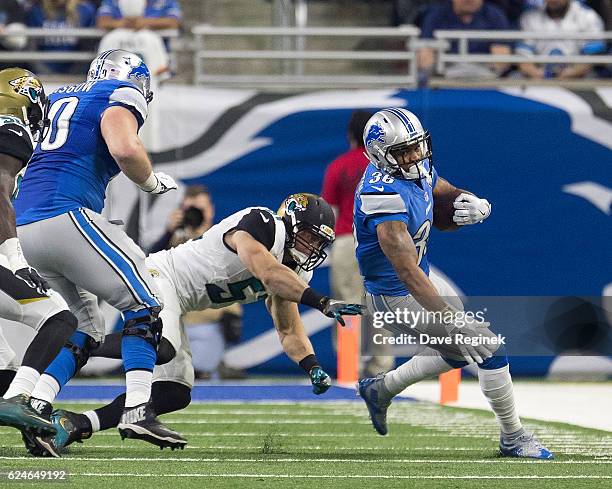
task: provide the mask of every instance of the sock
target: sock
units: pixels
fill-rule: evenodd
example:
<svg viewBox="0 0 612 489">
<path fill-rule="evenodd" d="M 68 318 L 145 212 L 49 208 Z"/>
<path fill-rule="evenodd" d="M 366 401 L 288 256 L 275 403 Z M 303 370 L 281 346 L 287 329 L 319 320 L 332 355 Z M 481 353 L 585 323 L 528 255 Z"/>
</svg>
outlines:
<svg viewBox="0 0 612 489">
<path fill-rule="evenodd" d="M 131 370 L 126 373 L 126 391 L 125 408 L 130 408 L 148 402 L 151 397 L 152 371 L 146 370 Z"/>
<path fill-rule="evenodd" d="M 136 336 L 123 336 L 121 344 L 122 356 L 126 373 L 126 396 L 125 407 L 130 408 L 149 401 L 151 394 L 152 372 L 155 365 L 156 357 L 156 352 L 152 345 L 143 338 Z"/>
<path fill-rule="evenodd" d="M 152 384 L 151 396 L 154 410 L 157 416 L 182 409 L 189 405 L 191 398 L 191 388 L 182 384 L 170 381 L 157 381 Z M 122 394 L 115 399 L 110 403 L 93 411 L 88 411 L 82 414 L 87 416 L 91 422 L 93 431 L 110 429 L 117 426 L 123 413 L 126 395 Z M 98 429 L 94 423 L 98 423 Z"/>
<path fill-rule="evenodd" d="M 98 421 L 99 430 L 104 430 L 116 427 L 119 423 L 124 409 L 126 394 L 121 394 L 110 403 L 93 411 Z M 94 425 L 93 416 L 88 415 L 88 417 L 92 423 L 92 430 Z"/>
<path fill-rule="evenodd" d="M 390 394 L 394 396 L 401 392 L 410 385 L 425 379 L 451 370 L 456 367 L 449 365 L 438 352 L 430 348 L 428 348 L 412 358 L 407 362 L 386 374 L 384 380 L 384 384 Z"/>
<path fill-rule="evenodd" d="M 45 373 L 41 375 L 39 380 L 30 396 L 50 403 L 54 402 L 61 389 L 61 387 L 55 378 Z"/>
<path fill-rule="evenodd" d="M 56 397 L 59 391 L 75 374 L 77 370 L 77 361 L 72 351 L 68 347 L 63 347 L 55 358 L 46 369 L 44 374 L 41 379 L 48 375 L 53 378 L 58 387 L 56 391 L 54 383 L 52 389 L 47 388 L 52 384 L 47 380 L 47 386 L 42 386 L 45 392 L 37 393 L 34 397 L 52 402 L 56 399 L 55 398 L 49 399 L 48 398 L 54 390 Z M 88 335 L 80 331 L 76 331 L 70 336 L 69 340 L 74 344 L 82 348 L 84 347 L 89 337 Z M 42 394 L 46 397 L 41 397 Z"/>
<path fill-rule="evenodd" d="M 46 401 L 38 398 L 31 397 L 29 401 L 29 406 L 33 409 L 46 419 L 50 419 L 53 409 L 52 403 Z"/>
<path fill-rule="evenodd" d="M 29 396 L 35 387 L 40 377 L 40 373 L 36 370 L 27 366 L 21 366 L 18 370 L 12 382 L 3 397 L 7 399 L 14 397 L 20 394 L 24 394 Z"/>
<path fill-rule="evenodd" d="M 100 420 L 95 410 L 90 410 L 83 413 L 82 414 L 86 419 L 87 422 L 89 422 L 90 431 L 93 433 L 97 432 L 101 430 L 100 424 Z"/>
<path fill-rule="evenodd" d="M 127 373 L 131 370 L 148 370 L 152 372 L 155 365 L 156 357 L 156 352 L 153 346 L 144 339 L 144 338 L 136 336 L 123 336 L 121 344 L 121 353 L 124 365 L 124 369 Z"/>
<path fill-rule="evenodd" d="M 155 381 L 152 386 L 152 396 L 153 408 L 157 416 L 165 414 L 183 409 L 189 405 L 191 401 L 191 388 L 178 382 L 166 381 Z"/>
<path fill-rule="evenodd" d="M 481 389 L 488 401 L 500 425 L 502 433 L 506 435 L 512 434 L 515 435 L 522 430 L 522 425 L 517 412 L 514 398 L 512 380 L 509 371 L 509 366 L 507 363 L 505 366 L 497 369 L 478 368 L 478 376 Z"/>
<path fill-rule="evenodd" d="M 16 374 L 15 370 L 0 370 L 0 396 L 3 396 L 9 387 Z"/>
<path fill-rule="evenodd" d="M 31 367 L 42 374 L 43 372 L 57 356 L 66 342 L 72 335 L 74 336 L 77 325 L 77 321 L 73 314 L 66 310 L 58 313 L 47 320 L 41 327 L 25 352 L 21 365 Z"/>
</svg>

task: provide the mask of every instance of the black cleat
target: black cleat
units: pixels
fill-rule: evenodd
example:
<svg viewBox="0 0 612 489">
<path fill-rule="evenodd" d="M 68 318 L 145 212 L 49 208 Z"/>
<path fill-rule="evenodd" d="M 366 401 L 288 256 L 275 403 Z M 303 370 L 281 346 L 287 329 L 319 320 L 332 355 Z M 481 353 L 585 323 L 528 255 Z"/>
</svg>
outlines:
<svg viewBox="0 0 612 489">
<path fill-rule="evenodd" d="M 61 453 L 65 452 L 65 447 L 74 442 L 79 442 L 92 436 L 92 431 L 90 422 L 85 415 L 64 410 L 55 410 L 50 417 L 51 421 L 57 430 L 55 436 L 44 437 L 38 436 L 26 431 L 22 431 L 22 437 L 29 453 L 34 456 L 41 457 L 59 457 Z"/>
<path fill-rule="evenodd" d="M 56 430 L 52 423 L 39 414 L 29 403 L 29 398 L 25 393 L 8 399 L 0 398 L 0 426 L 4 425 L 13 427 L 22 430 L 29 430 L 42 436 L 46 436 L 55 434 Z"/>
<path fill-rule="evenodd" d="M 167 427 L 157 419 L 150 402 L 133 407 L 124 409 L 121 419 L 117 427 L 122 440 L 126 438 L 137 439 L 143 440 L 158 446 L 162 449 L 167 446 L 173 450 L 177 448 L 183 449 L 188 441 L 179 434 Z"/>
</svg>

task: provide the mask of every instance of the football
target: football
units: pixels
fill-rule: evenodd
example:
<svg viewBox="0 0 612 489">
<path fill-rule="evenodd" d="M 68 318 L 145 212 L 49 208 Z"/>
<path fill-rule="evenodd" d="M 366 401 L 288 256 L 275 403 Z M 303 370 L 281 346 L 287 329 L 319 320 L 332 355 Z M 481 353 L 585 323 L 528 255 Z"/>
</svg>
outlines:
<svg viewBox="0 0 612 489">
<path fill-rule="evenodd" d="M 433 225 L 438 229 L 442 231 L 446 231 L 458 229 L 459 226 L 453 221 L 453 217 L 455 209 L 453 204 L 455 200 L 462 192 L 458 189 L 454 189 L 456 190 L 442 197 L 437 197 L 434 199 L 433 216 Z"/>
</svg>

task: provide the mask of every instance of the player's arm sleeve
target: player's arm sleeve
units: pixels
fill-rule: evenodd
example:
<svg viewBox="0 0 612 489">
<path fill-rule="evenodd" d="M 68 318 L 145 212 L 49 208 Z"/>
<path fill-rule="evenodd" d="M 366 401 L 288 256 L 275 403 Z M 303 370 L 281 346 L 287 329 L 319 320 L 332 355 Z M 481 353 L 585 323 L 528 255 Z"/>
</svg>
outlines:
<svg viewBox="0 0 612 489">
<path fill-rule="evenodd" d="M 119 106 L 123 107 L 131 111 L 138 120 L 139 129 L 144 123 L 148 114 L 148 107 L 143 94 L 136 88 L 129 86 L 122 86 L 115 89 L 109 97 L 108 107 Z"/>
<path fill-rule="evenodd" d="M 0 153 L 9 155 L 21 161 L 25 165 L 29 160 L 33 151 L 32 143 L 28 134 L 24 127 L 16 124 L 7 124 L 0 126 Z"/>
<path fill-rule="evenodd" d="M 375 227 L 382 222 L 387 221 L 401 221 L 408 224 L 409 220 L 408 210 L 403 199 L 399 194 L 391 192 L 361 193 L 361 209 L 366 216 L 366 223 L 371 224 Z"/>
<path fill-rule="evenodd" d="M 268 211 L 264 209 L 254 209 L 241 218 L 241 219 L 234 229 L 247 232 L 256 240 L 265 246 L 268 251 L 270 251 L 274 245 L 276 233 L 276 221 L 273 215 Z"/>
</svg>

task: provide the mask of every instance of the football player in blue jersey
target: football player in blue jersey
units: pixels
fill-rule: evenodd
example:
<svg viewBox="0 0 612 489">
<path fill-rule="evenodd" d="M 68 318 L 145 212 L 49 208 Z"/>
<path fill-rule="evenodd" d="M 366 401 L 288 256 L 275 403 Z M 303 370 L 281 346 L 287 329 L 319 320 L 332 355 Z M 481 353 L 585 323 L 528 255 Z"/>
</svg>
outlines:
<svg viewBox="0 0 612 489">
<path fill-rule="evenodd" d="M 151 163 L 137 133 L 147 117 L 148 104 L 152 100 L 149 71 L 140 57 L 128 51 L 110 50 L 93 59 L 86 82 L 62 87 L 50 94 L 50 128 L 34 152 L 15 203 L 18 231 L 25 257 L 65 299 L 79 322 L 78 329 L 42 376 L 32 393 L 32 397 L 46 404 L 43 414 L 51 410 L 50 401 L 87 360 L 89 350 L 104 338 L 104 325 L 98 306 L 98 297 L 121 311 L 123 320 L 122 354 L 126 376 L 126 403 L 119 429 L 121 436 L 145 440 L 161 447 L 184 447 L 186 440 L 159 422 L 150 404 L 152 373 L 157 357 L 162 325 L 158 317 L 162 307 L 155 286 L 146 269 L 144 254 L 122 229 L 101 216 L 107 184 L 121 171 L 145 192 L 160 195 L 178 186 L 169 175 L 153 172 Z"/>
<path fill-rule="evenodd" d="M 355 195 L 354 228 L 357 245 L 356 252 L 366 291 L 366 304 L 370 313 L 381 318 L 389 312 L 394 319 L 386 327 L 397 333 L 409 334 L 419 338 L 425 348 L 403 365 L 385 374 L 360 380 L 357 387 L 368 408 L 374 428 L 381 436 L 387 433 L 386 413 L 393 397 L 416 382 L 471 363 L 477 363 L 480 386 L 501 427 L 500 452 L 505 456 L 551 459 L 553 455 L 531 434 L 525 431 L 517 414 L 508 362 L 503 345 L 489 329 L 489 323 L 467 320 L 462 304 L 450 285 L 440 277 L 430 273 L 427 254 L 427 245 L 432 224 L 440 229 L 449 230 L 481 222 L 489 216 L 492 205 L 467 191 L 455 187 L 438 175 L 433 163 L 431 137 L 414 114 L 402 108 L 391 108 L 379 111 L 370 119 L 364 131 L 364 143 L 370 161 Z"/>
<path fill-rule="evenodd" d="M 42 135 L 47 123 L 47 100 L 42 83 L 32 72 L 19 68 L 11 68 L 0 71 L 0 253 L 6 260 L 7 267 L 0 266 L 0 317 L 25 324 L 38 332 L 25 352 L 21 367 L 16 372 L 7 369 L 0 372 L 0 424 L 47 433 L 56 432 L 51 424 L 38 414 L 29 397 L 42 373 L 55 357 L 77 326 L 77 320 L 69 311 L 66 303 L 56 291 L 50 289 L 44 278 L 25 260 L 16 231 L 14 210 L 10 199 L 18 190 L 21 177 L 32 154 L 33 144 Z M 12 362 L 14 355 L 0 332 L 0 365 L 4 368 Z"/>
</svg>

